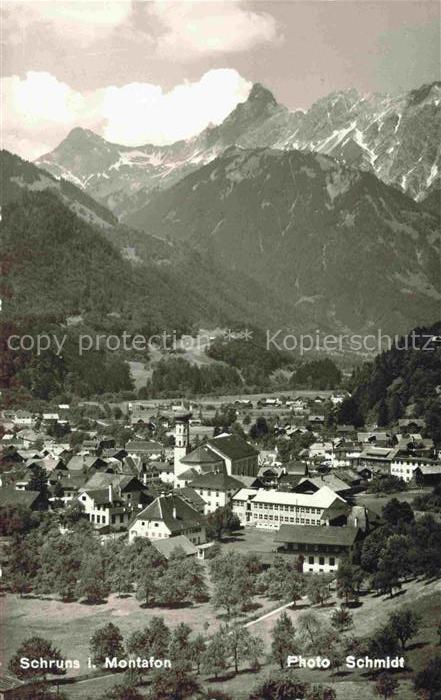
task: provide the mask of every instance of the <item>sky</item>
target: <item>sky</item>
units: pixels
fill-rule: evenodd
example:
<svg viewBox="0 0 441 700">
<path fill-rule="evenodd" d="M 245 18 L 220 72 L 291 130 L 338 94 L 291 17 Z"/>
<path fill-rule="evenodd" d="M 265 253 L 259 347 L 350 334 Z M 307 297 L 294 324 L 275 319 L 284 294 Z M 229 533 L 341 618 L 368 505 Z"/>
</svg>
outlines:
<svg viewBox="0 0 441 700">
<path fill-rule="evenodd" d="M 355 88 L 362 93 L 375 92 L 400 93 L 440 78 L 440 3 L 429 0 L 381 0 L 281 0 L 245 2 L 241 0 L 183 0 L 119 1 L 96 0 L 3 0 L 1 44 L 2 146 L 31 160 L 53 149 L 76 125 L 91 129 L 110 141 L 134 146 L 146 143 L 164 144 L 195 135 L 210 124 L 219 124 L 248 94 L 254 82 L 260 82 L 272 91 L 278 101 L 291 109 L 307 108 L 317 99 L 333 91 Z"/>
</svg>

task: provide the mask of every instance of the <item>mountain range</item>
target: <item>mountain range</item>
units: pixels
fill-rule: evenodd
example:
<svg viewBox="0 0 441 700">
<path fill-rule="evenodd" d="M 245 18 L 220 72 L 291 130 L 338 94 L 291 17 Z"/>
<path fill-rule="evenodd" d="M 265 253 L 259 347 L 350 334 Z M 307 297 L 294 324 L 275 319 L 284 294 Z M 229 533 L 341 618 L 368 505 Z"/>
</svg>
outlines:
<svg viewBox="0 0 441 700">
<path fill-rule="evenodd" d="M 123 219 L 144 205 L 151 191 L 167 187 L 219 156 L 231 145 L 253 148 L 268 147 L 287 150 L 314 151 L 332 156 L 340 161 L 374 173 L 379 179 L 400 189 L 416 200 L 421 200 L 441 187 L 441 151 L 440 142 L 441 120 L 441 82 L 435 82 L 399 96 L 360 95 L 355 89 L 333 93 L 317 101 L 307 110 L 290 111 L 276 101 L 271 92 L 258 83 L 253 86 L 246 101 L 239 104 L 220 125 L 207 128 L 196 137 L 165 146 L 143 145 L 136 148 L 110 143 L 89 130 L 74 128 L 54 151 L 39 158 L 36 163 L 54 175 L 72 181 Z"/>
<path fill-rule="evenodd" d="M 290 300 L 292 328 L 303 327 L 307 318 L 310 326 L 331 329 L 335 332 L 369 332 L 370 327 L 399 332 L 410 324 L 437 319 L 441 299 L 439 268 L 440 231 L 438 218 L 398 190 L 381 182 L 375 175 L 345 165 L 328 156 L 316 153 L 270 149 L 243 149 L 233 145 L 216 159 L 167 189 L 155 194 L 145 207 L 128 218 L 128 223 L 152 236 L 159 236 L 172 242 L 186 242 L 188 246 L 210 256 L 239 277 L 243 272 L 266 286 L 281 300 Z"/>
<path fill-rule="evenodd" d="M 6 236 L 12 259 L 41 242 L 46 255 L 69 265 L 69 275 L 59 275 L 62 266 L 43 264 L 43 272 L 31 258 L 9 277 L 23 304 L 61 309 L 64 314 L 104 313 L 129 319 L 133 327 L 194 329 L 219 325 L 234 325 L 307 332 L 318 328 L 334 333 L 403 332 L 421 323 L 430 324 L 438 318 L 441 295 L 439 274 L 440 218 L 439 132 L 441 83 L 433 83 L 399 97 L 361 96 L 354 90 L 335 94 L 319 100 L 307 111 L 287 111 L 260 83 L 253 86 L 246 101 L 239 104 L 220 125 L 208 128 L 196 137 L 167 146 L 120 147 L 81 127 L 73 130 L 54 151 L 32 164 L 4 151 L 0 160 L 5 183 L 1 203 L 6 206 Z M 88 259 L 78 253 L 85 240 L 91 252 Z M 54 216 L 59 227 L 56 239 L 51 238 Z M 97 278 L 108 293 L 97 292 Z"/>
</svg>

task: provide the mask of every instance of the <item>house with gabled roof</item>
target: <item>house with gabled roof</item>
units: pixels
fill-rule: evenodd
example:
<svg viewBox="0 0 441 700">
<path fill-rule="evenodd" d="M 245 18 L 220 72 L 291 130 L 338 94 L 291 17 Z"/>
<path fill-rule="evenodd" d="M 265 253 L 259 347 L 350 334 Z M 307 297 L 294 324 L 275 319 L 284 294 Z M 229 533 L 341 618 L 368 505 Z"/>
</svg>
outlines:
<svg viewBox="0 0 441 700">
<path fill-rule="evenodd" d="M 302 565 L 303 572 L 320 573 L 329 573 L 337 571 L 340 561 L 345 558 L 351 559 L 357 542 L 361 536 L 361 532 L 358 527 L 336 527 L 332 526 L 326 527 L 319 527 L 283 524 L 273 540 L 279 545 L 282 552 L 289 552 L 296 554 Z"/>
<path fill-rule="evenodd" d="M 160 496 L 135 516 L 129 527 L 129 541 L 131 542 L 137 537 L 146 537 L 152 540 L 163 539 L 180 535 L 185 535 L 194 545 L 203 544 L 206 540 L 206 532 L 205 517 L 194 508 L 185 500 L 175 493 Z"/>
<path fill-rule="evenodd" d="M 161 459 L 164 453 L 164 446 L 159 442 L 151 440 L 130 440 L 125 444 L 125 449 L 129 456 L 139 456 L 143 458 L 157 459 Z"/>
<path fill-rule="evenodd" d="M 417 467 L 414 472 L 414 478 L 417 484 L 423 486 L 435 486 L 441 483 L 441 463 L 432 463 L 430 464 L 422 464 Z"/>
<path fill-rule="evenodd" d="M 92 489 L 82 492 L 78 497 L 78 501 L 82 504 L 85 514 L 93 526 L 97 529 L 103 531 L 117 531 L 125 529 L 129 522 L 129 512 L 124 501 L 115 491 L 111 484 L 107 487 L 96 489 Z"/>
<path fill-rule="evenodd" d="M 212 513 L 218 508 L 229 505 L 233 497 L 242 487 L 242 483 L 222 470 L 199 475 L 190 483 L 190 487 L 194 489 L 201 497 L 205 503 L 205 514 Z"/>
<path fill-rule="evenodd" d="M 88 474 L 92 469 L 95 470 L 100 469 L 106 466 L 106 461 L 96 456 L 83 454 L 83 455 L 78 454 L 72 457 L 67 464 L 67 468 L 69 472 L 77 473 L 81 473 Z"/>
<path fill-rule="evenodd" d="M 148 494 L 147 490 L 140 480 L 135 476 L 117 473 L 95 472 L 79 490 L 81 492 L 85 492 L 98 489 L 107 489 L 111 486 L 115 494 L 125 503 L 127 507 L 135 510 L 149 503 L 152 499 Z"/>
</svg>

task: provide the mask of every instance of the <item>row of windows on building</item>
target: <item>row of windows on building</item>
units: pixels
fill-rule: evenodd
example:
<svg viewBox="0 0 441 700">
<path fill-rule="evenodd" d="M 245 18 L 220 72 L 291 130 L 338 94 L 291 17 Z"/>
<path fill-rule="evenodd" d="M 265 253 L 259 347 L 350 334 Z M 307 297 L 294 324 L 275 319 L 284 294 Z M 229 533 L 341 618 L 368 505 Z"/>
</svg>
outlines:
<svg viewBox="0 0 441 700">
<path fill-rule="evenodd" d="M 313 514 L 315 513 L 320 515 L 323 509 L 319 508 L 305 506 L 289 505 L 272 504 L 268 504 L 252 503 L 254 510 L 276 510 L 290 512 L 296 512 Z"/>
<path fill-rule="evenodd" d="M 312 525 L 320 525 L 320 519 L 309 518 L 289 516 L 265 514 L 255 514 L 254 518 L 257 520 L 272 521 L 290 523 Z"/>
<path fill-rule="evenodd" d="M 107 524 L 107 515 L 105 514 L 101 515 L 97 514 L 96 515 L 92 513 L 90 516 L 90 522 L 98 524 Z M 118 521 L 119 516 L 119 523 L 124 523 L 124 514 L 117 515 L 113 514 L 111 517 L 111 524 L 116 524 Z"/>
<path fill-rule="evenodd" d="M 312 556 L 308 556 L 308 564 L 313 566 L 316 562 L 316 557 Z M 325 564 L 325 557 L 323 556 L 319 556 L 318 558 L 317 556 L 319 566 L 324 566 Z M 335 558 L 333 557 L 329 557 L 329 565 L 331 566 L 335 566 Z"/>
</svg>

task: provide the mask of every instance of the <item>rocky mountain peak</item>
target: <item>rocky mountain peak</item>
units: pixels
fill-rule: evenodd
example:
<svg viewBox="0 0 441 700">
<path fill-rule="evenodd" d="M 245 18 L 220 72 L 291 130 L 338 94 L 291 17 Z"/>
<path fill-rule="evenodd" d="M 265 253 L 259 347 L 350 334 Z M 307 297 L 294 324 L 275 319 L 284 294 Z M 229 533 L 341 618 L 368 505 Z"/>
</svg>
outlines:
<svg viewBox="0 0 441 700">
<path fill-rule="evenodd" d="M 68 143 L 73 146 L 88 145 L 90 146 L 91 142 L 99 142 L 103 141 L 102 137 L 101 137 L 92 131 L 81 127 L 76 127 L 72 129 L 64 140 L 64 143 Z"/>
<path fill-rule="evenodd" d="M 247 102 L 251 103 L 255 103 L 257 102 L 262 105 L 272 105 L 276 106 L 277 102 L 274 97 L 270 90 L 266 88 L 260 83 L 254 83 L 248 96 Z"/>
</svg>

